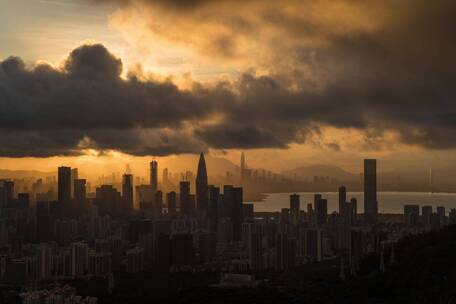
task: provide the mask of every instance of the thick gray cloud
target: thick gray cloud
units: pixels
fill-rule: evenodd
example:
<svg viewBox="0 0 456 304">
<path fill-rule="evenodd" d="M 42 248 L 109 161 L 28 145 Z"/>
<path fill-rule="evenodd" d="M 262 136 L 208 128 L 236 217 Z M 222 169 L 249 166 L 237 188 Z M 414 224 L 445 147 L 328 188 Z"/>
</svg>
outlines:
<svg viewBox="0 0 456 304">
<path fill-rule="evenodd" d="M 58 69 L 45 65 L 27 68 L 20 58 L 9 58 L 0 63 L 0 156 L 41 156 L 78 154 L 83 147 L 118 150 L 135 155 L 161 155 L 194 152 L 211 148 L 285 148 L 291 143 L 305 143 L 309 135 L 322 126 L 375 131 L 376 137 L 384 131 L 395 131 L 404 143 L 419 145 L 434 149 L 456 148 L 456 88 L 456 62 L 454 58 L 456 42 L 453 38 L 456 22 L 452 12 L 456 11 L 456 3 L 452 1 L 385 1 L 383 6 L 362 4 L 368 9 L 378 9 L 382 19 L 381 25 L 373 29 L 344 32 L 332 32 L 326 28 L 322 29 L 301 20 L 275 14 L 262 16 L 271 24 L 279 24 L 290 32 L 283 37 L 284 44 L 268 45 L 280 69 L 273 69 L 269 76 L 257 76 L 247 73 L 242 75 L 232 83 L 221 82 L 213 87 L 195 83 L 192 90 L 182 90 L 170 82 L 145 81 L 133 77 L 121 79 L 122 63 L 101 45 L 83 46 L 73 51 L 62 68 Z M 198 9 L 205 1 L 200 1 L 193 7 L 191 1 L 149 1 L 181 14 Z M 230 15 L 234 28 L 254 33 L 255 27 L 247 20 L 237 19 L 235 10 Z M 286 40 L 297 41 L 309 35 L 321 34 L 325 42 L 305 45 L 299 43 L 285 43 Z M 221 35 L 218 39 L 229 46 L 222 47 L 229 53 L 220 55 L 230 57 L 237 53 L 228 47 L 238 38 Z M 340 143 L 331 142 L 331 148 L 340 150 Z"/>
<path fill-rule="evenodd" d="M 56 69 L 47 65 L 39 65 L 33 68 L 27 68 L 21 59 L 12 57 L 0 62 L 0 131 L 1 135 L 0 156 L 33 156 L 68 155 L 78 154 L 84 140 L 87 148 L 94 147 L 101 149 L 116 149 L 136 155 L 152 154 L 157 155 L 198 151 L 205 148 L 204 144 L 195 142 L 192 138 L 185 139 L 182 130 L 184 122 L 207 117 L 214 109 L 210 92 L 197 88 L 191 92 L 180 90 L 170 82 L 141 81 L 133 77 L 125 80 L 120 77 L 122 66 L 121 61 L 110 54 L 106 48 L 101 45 L 86 45 L 74 50 L 65 62 L 63 69 Z"/>
</svg>

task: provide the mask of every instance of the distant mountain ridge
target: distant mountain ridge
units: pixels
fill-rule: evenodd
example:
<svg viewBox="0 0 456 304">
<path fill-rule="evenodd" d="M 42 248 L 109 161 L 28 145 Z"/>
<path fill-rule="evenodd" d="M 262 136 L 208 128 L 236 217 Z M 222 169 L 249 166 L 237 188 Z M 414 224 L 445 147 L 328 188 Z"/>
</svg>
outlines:
<svg viewBox="0 0 456 304">
<path fill-rule="evenodd" d="M 33 178 L 39 177 L 43 177 L 55 175 L 55 173 L 38 171 L 39 170 L 14 170 L 0 169 L 0 178 L 10 178 L 15 179 L 28 178 L 35 177 Z"/>
<path fill-rule="evenodd" d="M 346 171 L 339 167 L 330 165 L 312 165 L 310 166 L 302 166 L 294 169 L 288 170 L 282 172 L 283 175 L 290 178 L 313 179 L 314 176 L 323 176 L 337 179 L 343 181 L 354 181 L 359 179 L 359 174 L 357 174 Z"/>
</svg>

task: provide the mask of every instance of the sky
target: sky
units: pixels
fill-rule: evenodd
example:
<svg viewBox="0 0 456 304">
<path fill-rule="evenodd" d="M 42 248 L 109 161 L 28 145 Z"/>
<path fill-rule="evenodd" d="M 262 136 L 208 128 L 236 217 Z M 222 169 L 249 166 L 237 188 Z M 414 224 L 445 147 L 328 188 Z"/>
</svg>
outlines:
<svg viewBox="0 0 456 304">
<path fill-rule="evenodd" d="M 354 172 L 360 172 L 363 158 L 374 157 L 381 160 L 383 170 L 414 167 L 441 167 L 455 162 L 455 55 L 456 45 L 453 35 L 456 25 L 454 1 L 397 0 L 375 1 L 341 0 L 288 1 L 232 0 L 0 0 L 0 164 L 0 168 L 51 170 L 61 164 L 104 170 L 113 165 L 140 167 L 153 157 L 160 160 L 179 159 L 178 155 L 205 152 L 237 162 L 241 151 L 246 151 L 250 166 L 280 171 L 311 164 L 333 164 Z"/>
</svg>

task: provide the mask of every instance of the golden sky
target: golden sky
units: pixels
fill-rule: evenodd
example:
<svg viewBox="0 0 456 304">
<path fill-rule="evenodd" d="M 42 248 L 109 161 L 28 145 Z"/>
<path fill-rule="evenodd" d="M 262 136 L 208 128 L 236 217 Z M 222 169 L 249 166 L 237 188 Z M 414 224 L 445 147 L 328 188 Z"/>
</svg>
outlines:
<svg viewBox="0 0 456 304">
<path fill-rule="evenodd" d="M 452 38 L 455 22 L 451 13 L 456 5 L 451 1 L 356 1 L 342 0 L 232 1 L 128 0 L 0 0 L 0 96 L 1 168 L 51 170 L 60 164 L 82 167 L 87 171 L 122 170 L 127 163 L 140 171 L 150 158 L 155 157 L 166 163 L 177 155 L 204 151 L 238 162 L 240 151 L 247 151 L 252 166 L 279 171 L 316 163 L 332 163 L 357 172 L 364 157 L 382 158 L 387 169 L 402 166 L 443 166 L 446 161 L 453 161 L 454 142 L 454 52 L 456 48 Z"/>
</svg>

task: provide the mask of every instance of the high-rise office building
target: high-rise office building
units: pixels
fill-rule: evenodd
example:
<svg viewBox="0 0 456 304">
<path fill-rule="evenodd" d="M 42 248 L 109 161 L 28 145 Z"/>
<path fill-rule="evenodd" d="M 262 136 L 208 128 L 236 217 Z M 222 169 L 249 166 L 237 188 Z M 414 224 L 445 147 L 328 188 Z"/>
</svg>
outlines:
<svg viewBox="0 0 456 304">
<path fill-rule="evenodd" d="M 71 190 L 72 188 L 71 183 L 72 179 L 71 168 L 69 167 L 59 167 L 58 170 L 58 200 L 61 207 L 63 207 L 63 210 L 68 211 L 70 205 L 71 199 Z"/>
<path fill-rule="evenodd" d="M 161 188 L 164 193 L 170 189 L 169 173 L 168 168 L 166 168 L 163 170 L 162 177 L 162 186 Z"/>
<path fill-rule="evenodd" d="M 14 197 L 14 181 L 6 180 L 5 179 L 2 183 L 2 187 L 0 187 L 0 196 L 1 194 L 0 201 L 0 207 L 5 207 L 11 204 L 12 204 Z"/>
<path fill-rule="evenodd" d="M 317 206 L 319 200 L 322 199 L 322 195 L 320 194 L 314 194 L 314 209 L 316 212 L 318 207 Z"/>
<path fill-rule="evenodd" d="M 280 233 L 276 235 L 275 246 L 275 268 L 278 270 L 283 270 L 288 269 L 288 238 L 287 234 L 284 234 Z"/>
<path fill-rule="evenodd" d="M 86 188 L 86 180 L 84 179 L 76 179 L 74 182 L 74 196 L 75 200 L 79 203 L 81 203 L 85 202 L 86 198 L 87 191 Z"/>
<path fill-rule="evenodd" d="M 30 205 L 30 194 L 28 193 L 18 193 L 17 198 L 17 207 L 19 208 L 28 209 Z"/>
<path fill-rule="evenodd" d="M 316 203 L 315 213 L 316 215 L 317 225 L 320 226 L 326 224 L 327 220 L 327 200 L 325 199 L 320 198 Z"/>
<path fill-rule="evenodd" d="M 306 255 L 315 261 L 321 261 L 322 259 L 322 230 L 320 229 L 316 229 L 310 228 L 312 229 L 307 229 L 304 231 L 305 235 L 305 249 Z"/>
<path fill-rule="evenodd" d="M 154 160 L 150 162 L 150 184 L 152 188 L 153 194 L 153 196 L 158 189 L 158 162 Z"/>
<path fill-rule="evenodd" d="M 154 209 L 157 215 L 158 213 L 158 215 L 162 214 L 163 206 L 163 195 L 162 191 L 158 190 L 155 194 L 155 196 L 154 203 L 155 201 Z"/>
<path fill-rule="evenodd" d="M 241 172 L 240 173 L 241 178 L 241 182 L 244 181 L 245 177 L 245 172 L 247 168 L 245 157 L 245 156 L 244 152 L 241 153 L 240 168 Z"/>
<path fill-rule="evenodd" d="M 127 211 L 132 211 L 133 209 L 133 175 L 129 174 L 125 174 L 123 175 L 122 186 L 122 197 L 123 205 L 122 207 Z"/>
<path fill-rule="evenodd" d="M 410 226 L 417 225 L 419 220 L 419 205 L 404 205 L 404 220 L 405 224 Z"/>
<path fill-rule="evenodd" d="M 218 206 L 220 195 L 220 189 L 221 188 L 210 185 L 208 189 L 209 194 L 208 215 L 209 232 L 213 233 L 217 233 L 218 219 Z"/>
<path fill-rule="evenodd" d="M 106 215 L 115 216 L 122 215 L 122 211 L 120 207 L 121 206 L 122 198 L 120 192 L 115 189 L 112 185 L 102 185 L 96 189 L 96 193 L 95 202 L 98 208 L 99 215 L 103 216 Z"/>
<path fill-rule="evenodd" d="M 202 152 L 199 159 L 196 180 L 196 199 L 197 209 L 207 211 L 208 203 L 208 180 L 205 160 L 204 155 Z"/>
<path fill-rule="evenodd" d="M 176 192 L 172 191 L 168 193 L 167 194 L 167 205 L 168 213 L 170 216 L 174 216 L 176 214 L 177 196 Z"/>
<path fill-rule="evenodd" d="M 231 219 L 233 226 L 233 241 L 241 241 L 242 235 L 243 210 L 243 188 L 239 187 L 235 187 L 234 189 L 233 187 L 233 197 L 231 213 Z"/>
<path fill-rule="evenodd" d="M 433 207 L 430 205 L 426 205 L 428 206 L 422 206 L 422 221 L 425 226 L 428 227 L 431 225 L 431 218 L 433 211 Z"/>
<path fill-rule="evenodd" d="M 346 201 L 347 203 L 346 188 L 345 186 L 340 186 L 338 190 L 339 194 L 339 214 L 340 216 L 344 216 Z"/>
<path fill-rule="evenodd" d="M 263 235 L 260 233 L 252 233 L 250 236 L 250 246 L 248 246 L 249 252 L 249 265 L 251 270 L 255 270 L 256 271 L 261 270 L 264 268 L 263 257 L 263 248 L 262 243 Z"/>
<path fill-rule="evenodd" d="M 377 223 L 378 212 L 377 191 L 377 182 L 376 163 L 376 159 L 365 159 L 364 162 L 364 209 L 365 221 L 368 223 Z"/>
<path fill-rule="evenodd" d="M 436 210 L 437 210 L 437 214 L 439 219 L 440 227 L 442 227 L 446 225 L 446 216 L 445 207 L 441 206 L 438 206 Z"/>
<path fill-rule="evenodd" d="M 352 205 L 353 219 L 356 220 L 357 216 L 357 199 L 355 198 L 351 198 L 350 203 Z"/>
<path fill-rule="evenodd" d="M 448 224 L 452 225 L 456 224 L 456 209 L 452 208 L 449 213 L 448 220 Z"/>
<path fill-rule="evenodd" d="M 73 277 L 80 277 L 86 274 L 88 270 L 89 258 L 89 248 L 87 243 L 76 242 L 71 244 L 71 272 Z"/>
<path fill-rule="evenodd" d="M 192 214 L 193 209 L 191 205 L 190 190 L 190 182 L 188 181 L 181 181 L 180 184 L 180 196 L 179 194 L 180 202 L 180 210 L 181 214 L 188 215 Z"/>
<path fill-rule="evenodd" d="M 78 171 L 78 169 L 76 168 L 72 168 L 71 171 L 71 197 L 74 198 L 74 181 L 79 178 Z"/>
<path fill-rule="evenodd" d="M 311 203 L 308 203 L 307 206 L 307 220 L 311 225 L 314 221 L 314 211 Z"/>
<path fill-rule="evenodd" d="M 291 195 L 290 196 L 290 208 L 292 221 L 296 224 L 298 222 L 300 213 L 300 196 L 297 194 L 293 194 Z"/>
<path fill-rule="evenodd" d="M 234 187 L 231 185 L 224 185 L 223 188 L 223 195 L 220 196 L 224 199 L 223 200 L 222 202 L 219 206 L 219 213 L 220 217 L 231 217 L 232 204 L 233 200 L 233 191 Z"/>
<path fill-rule="evenodd" d="M 87 200 L 87 196 L 86 181 L 85 179 L 75 179 L 74 182 L 73 189 L 74 187 L 74 192 L 73 209 L 75 213 L 75 216 L 80 216 L 85 208 L 85 204 Z"/>
</svg>

